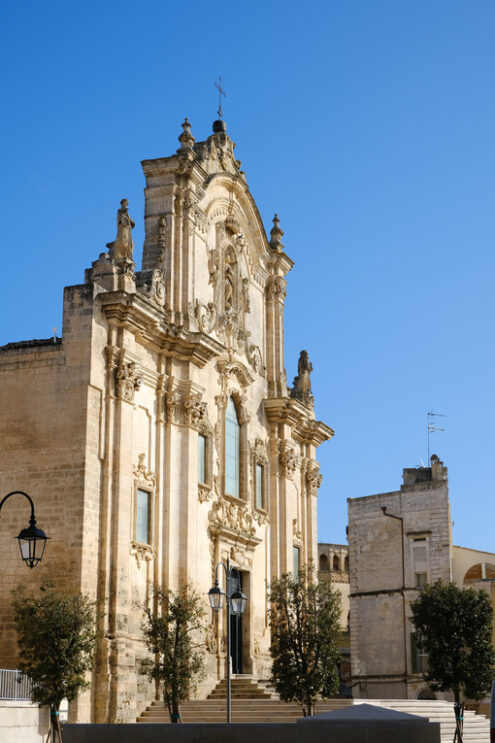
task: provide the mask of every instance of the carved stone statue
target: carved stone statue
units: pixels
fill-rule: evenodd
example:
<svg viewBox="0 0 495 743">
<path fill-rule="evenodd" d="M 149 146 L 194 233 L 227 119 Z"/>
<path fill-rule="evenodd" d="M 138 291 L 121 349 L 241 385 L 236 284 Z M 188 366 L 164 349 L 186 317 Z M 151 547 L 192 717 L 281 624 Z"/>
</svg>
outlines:
<svg viewBox="0 0 495 743">
<path fill-rule="evenodd" d="M 293 386 L 291 390 L 291 397 L 299 400 L 306 404 L 312 405 L 314 401 L 311 388 L 310 374 L 313 369 L 306 350 L 302 350 L 298 362 L 298 374 L 293 381 Z"/>
<path fill-rule="evenodd" d="M 132 238 L 132 230 L 136 223 L 130 218 L 128 207 L 128 200 L 124 198 L 120 201 L 121 205 L 117 212 L 117 233 L 116 240 L 112 243 L 106 244 L 111 250 L 113 260 L 117 263 L 123 263 L 128 261 L 132 261 L 134 244 Z"/>
</svg>

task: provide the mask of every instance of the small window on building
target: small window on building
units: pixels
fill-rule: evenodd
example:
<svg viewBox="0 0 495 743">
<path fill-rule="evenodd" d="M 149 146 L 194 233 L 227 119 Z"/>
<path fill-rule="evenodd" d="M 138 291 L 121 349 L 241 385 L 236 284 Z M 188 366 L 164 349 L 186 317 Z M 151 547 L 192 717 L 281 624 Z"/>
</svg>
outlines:
<svg viewBox="0 0 495 743">
<path fill-rule="evenodd" d="M 340 569 L 340 564 L 339 557 L 336 555 L 334 555 L 333 560 L 333 571 L 339 571 Z"/>
<path fill-rule="evenodd" d="M 322 571 L 328 571 L 329 569 L 329 562 L 328 558 L 326 554 L 321 554 L 319 560 L 319 570 Z"/>
<path fill-rule="evenodd" d="M 349 558 L 347 555 L 345 558 L 344 564 L 344 568 L 345 572 L 349 573 Z"/>
<path fill-rule="evenodd" d="M 411 650 L 412 672 L 415 673 L 426 673 L 428 668 L 428 656 L 424 649 L 421 634 L 412 631 L 410 635 Z"/>
<path fill-rule="evenodd" d="M 427 585 L 427 573 L 425 572 L 416 572 L 415 575 L 415 584 L 416 588 L 422 588 Z"/>
<path fill-rule="evenodd" d="M 150 494 L 147 490 L 138 489 L 137 492 L 136 517 L 136 542 L 143 544 L 150 544 Z"/>
<path fill-rule="evenodd" d="M 300 548 L 294 546 L 293 549 L 293 575 L 296 579 L 297 578 L 300 568 Z"/>
<path fill-rule="evenodd" d="M 262 464 L 256 464 L 256 507 L 261 509 L 265 507 L 264 500 L 264 490 L 263 486 L 264 474 L 264 469 Z"/>
<path fill-rule="evenodd" d="M 198 433 L 198 482 L 203 484 L 206 483 L 206 451 L 207 443 L 206 436 Z"/>
</svg>

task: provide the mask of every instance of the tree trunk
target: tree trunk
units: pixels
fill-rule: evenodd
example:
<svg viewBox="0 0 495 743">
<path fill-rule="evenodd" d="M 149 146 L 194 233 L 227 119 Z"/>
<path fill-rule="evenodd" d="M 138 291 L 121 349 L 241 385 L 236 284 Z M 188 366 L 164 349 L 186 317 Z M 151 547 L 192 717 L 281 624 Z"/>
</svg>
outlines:
<svg viewBox="0 0 495 743">
<path fill-rule="evenodd" d="M 179 708 L 179 704 L 177 699 L 173 698 L 172 700 L 171 721 L 173 723 L 178 723 L 182 722 Z"/>
<path fill-rule="evenodd" d="M 464 704 L 461 704 L 457 699 L 454 705 L 454 710 L 456 721 L 455 735 L 454 736 L 453 743 L 463 743 L 463 732 L 464 710 Z"/>
<path fill-rule="evenodd" d="M 48 739 L 53 743 L 62 743 L 62 733 L 59 718 L 59 709 L 54 706 L 50 706 L 50 731 Z"/>
</svg>

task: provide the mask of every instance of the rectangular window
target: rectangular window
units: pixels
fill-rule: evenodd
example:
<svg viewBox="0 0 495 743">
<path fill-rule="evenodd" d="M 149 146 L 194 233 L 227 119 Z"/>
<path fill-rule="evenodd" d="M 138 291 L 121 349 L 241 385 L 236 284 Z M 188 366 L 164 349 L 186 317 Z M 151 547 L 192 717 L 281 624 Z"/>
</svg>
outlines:
<svg viewBox="0 0 495 743">
<path fill-rule="evenodd" d="M 415 586 L 418 588 L 422 588 L 427 585 L 427 573 L 425 572 L 416 572 L 415 575 Z"/>
<path fill-rule="evenodd" d="M 300 568 L 300 551 L 299 547 L 293 547 L 293 575 L 296 579 L 297 578 Z"/>
<path fill-rule="evenodd" d="M 198 483 L 206 483 L 206 438 L 203 434 L 198 434 Z"/>
<path fill-rule="evenodd" d="M 136 542 L 143 544 L 150 544 L 150 530 L 149 526 L 150 518 L 149 509 L 150 511 L 150 492 L 138 488 L 137 493 L 136 522 Z"/>
<path fill-rule="evenodd" d="M 423 648 L 422 638 L 420 634 L 415 632 L 411 632 L 410 637 L 411 652 L 412 672 L 418 674 L 427 672 L 428 666 L 428 657 Z"/>
<path fill-rule="evenodd" d="M 264 472 L 263 464 L 256 464 L 256 508 L 264 508 L 263 478 Z"/>
<path fill-rule="evenodd" d="M 231 397 L 229 399 L 225 419 L 225 493 L 240 498 L 240 428 L 234 403 Z"/>
</svg>

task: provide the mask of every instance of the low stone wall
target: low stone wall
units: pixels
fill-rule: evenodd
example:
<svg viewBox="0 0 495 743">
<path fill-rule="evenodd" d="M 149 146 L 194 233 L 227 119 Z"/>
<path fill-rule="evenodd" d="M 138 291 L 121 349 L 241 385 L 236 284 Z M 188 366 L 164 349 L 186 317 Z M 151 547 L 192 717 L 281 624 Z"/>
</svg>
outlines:
<svg viewBox="0 0 495 743">
<path fill-rule="evenodd" d="M 344 723 L 281 724 L 275 723 L 255 724 L 199 724 L 163 725 L 159 724 L 109 725 L 64 725 L 64 743 L 254 743 L 336 743 L 396 743 L 401 740 L 410 743 L 440 743 L 440 727 L 438 723 L 429 723 L 425 721 L 412 723 L 408 722 Z"/>
<path fill-rule="evenodd" d="M 5 700 L 0 700 L 0 737 L 1 743 L 43 743 L 49 730 L 49 712 L 48 708 L 41 708 L 27 701 Z"/>
</svg>

